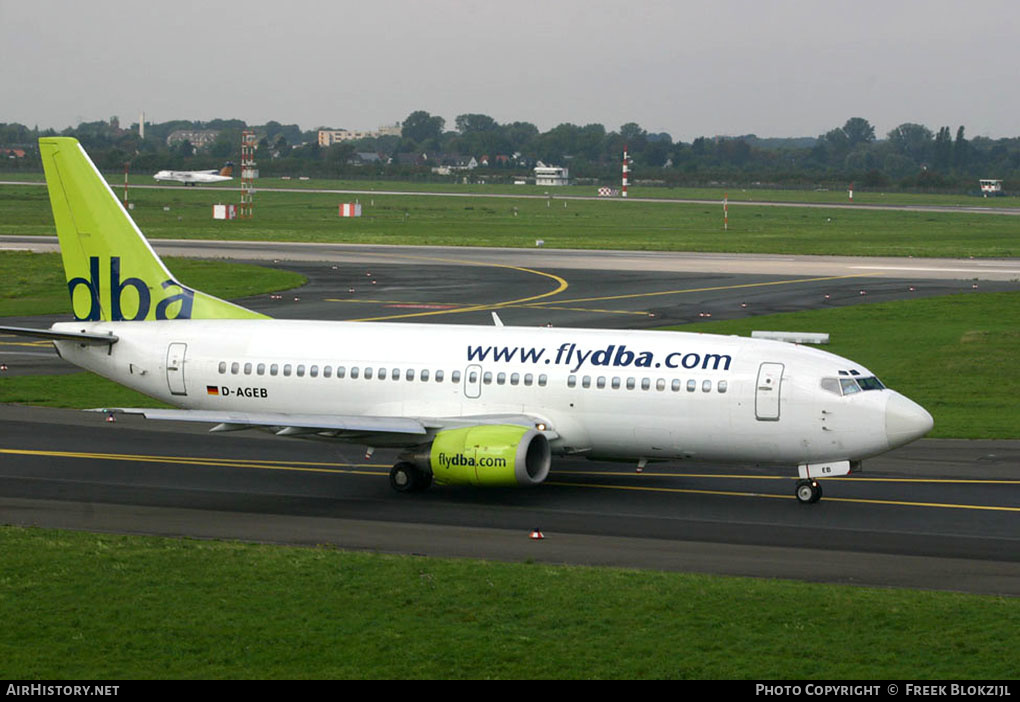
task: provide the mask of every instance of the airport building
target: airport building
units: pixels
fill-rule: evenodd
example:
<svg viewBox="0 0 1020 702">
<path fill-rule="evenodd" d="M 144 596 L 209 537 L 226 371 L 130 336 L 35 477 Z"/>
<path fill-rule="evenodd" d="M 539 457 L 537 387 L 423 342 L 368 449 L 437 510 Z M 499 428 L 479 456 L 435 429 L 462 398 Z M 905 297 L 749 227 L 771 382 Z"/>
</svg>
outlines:
<svg viewBox="0 0 1020 702">
<path fill-rule="evenodd" d="M 318 142 L 319 146 L 327 147 L 340 142 L 351 141 L 369 138 L 376 138 L 382 136 L 401 136 L 401 125 L 397 123 L 394 125 L 381 127 L 373 131 L 353 131 L 344 129 L 334 130 L 319 130 L 318 135 Z"/>
<path fill-rule="evenodd" d="M 167 146 L 172 147 L 177 144 L 186 141 L 190 142 L 195 149 L 200 149 L 208 146 L 215 140 L 219 133 L 219 130 L 174 130 L 167 138 Z"/>
<path fill-rule="evenodd" d="M 541 186 L 563 186 L 569 184 L 569 173 L 567 168 L 554 166 L 546 166 L 540 160 L 534 169 L 535 179 L 535 184 Z"/>
</svg>

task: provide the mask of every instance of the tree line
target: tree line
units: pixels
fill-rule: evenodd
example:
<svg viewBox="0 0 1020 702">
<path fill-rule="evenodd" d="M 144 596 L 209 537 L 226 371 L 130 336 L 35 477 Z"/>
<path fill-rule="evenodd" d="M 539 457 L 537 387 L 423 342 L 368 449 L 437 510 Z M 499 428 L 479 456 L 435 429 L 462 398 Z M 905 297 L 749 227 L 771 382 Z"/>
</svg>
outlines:
<svg viewBox="0 0 1020 702">
<path fill-rule="evenodd" d="M 402 122 L 401 134 L 350 141 L 323 147 L 318 144 L 318 129 L 307 130 L 273 121 L 253 126 L 236 119 L 219 119 L 202 122 L 179 120 L 145 125 L 145 138 L 140 137 L 137 123 L 122 129 L 116 119 L 82 123 L 59 134 L 79 138 L 101 170 L 121 172 L 127 162 L 135 174 L 168 169 L 218 168 L 225 161 L 239 161 L 242 130 L 253 130 L 257 137 L 256 157 L 261 176 L 424 179 L 461 178 L 498 182 L 529 174 L 537 162 L 568 167 L 573 180 L 607 184 L 619 182 L 623 152 L 627 149 L 634 183 L 696 186 L 725 185 L 817 186 L 871 188 L 940 191 L 976 191 L 978 178 L 1002 178 L 1006 191 L 1020 192 L 1020 138 L 967 137 L 964 126 L 941 126 L 934 132 L 923 124 L 903 123 L 880 139 L 868 120 L 857 116 L 817 137 L 778 139 L 752 135 L 700 137 L 689 143 L 674 141 L 669 133 L 650 133 L 632 121 L 611 132 L 601 124 L 561 124 L 543 133 L 531 122 L 500 123 L 486 114 L 461 114 L 449 129 L 444 118 L 417 109 Z M 58 132 L 0 123 L 1 170 L 39 170 L 37 138 Z M 173 131 L 198 129 L 218 131 L 212 143 L 199 150 L 186 141 L 169 146 L 166 140 Z M 453 166 L 453 176 L 437 176 L 435 166 Z M 469 171 L 462 168 L 473 157 L 476 167 Z"/>
</svg>

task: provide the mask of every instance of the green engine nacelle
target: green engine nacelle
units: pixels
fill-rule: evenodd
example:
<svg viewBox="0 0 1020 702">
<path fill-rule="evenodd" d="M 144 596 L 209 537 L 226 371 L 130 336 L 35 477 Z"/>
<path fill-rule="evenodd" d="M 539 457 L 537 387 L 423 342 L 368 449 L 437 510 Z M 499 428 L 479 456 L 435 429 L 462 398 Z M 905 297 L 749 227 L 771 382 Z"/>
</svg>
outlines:
<svg viewBox="0 0 1020 702">
<path fill-rule="evenodd" d="M 434 479 L 439 483 L 481 486 L 532 486 L 542 483 L 548 475 L 551 463 L 551 451 L 546 437 L 534 428 L 510 425 L 479 425 L 442 431 L 436 435 L 430 450 L 430 466 Z"/>
</svg>

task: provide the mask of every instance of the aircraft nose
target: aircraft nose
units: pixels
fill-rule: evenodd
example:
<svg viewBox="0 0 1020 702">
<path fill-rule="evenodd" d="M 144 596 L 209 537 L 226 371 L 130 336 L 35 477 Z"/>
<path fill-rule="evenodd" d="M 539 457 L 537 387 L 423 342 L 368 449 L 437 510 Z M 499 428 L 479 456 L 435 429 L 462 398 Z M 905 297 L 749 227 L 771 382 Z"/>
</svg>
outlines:
<svg viewBox="0 0 1020 702">
<path fill-rule="evenodd" d="M 931 415 L 924 408 L 900 394 L 893 392 L 890 396 L 886 406 L 885 421 L 887 438 L 890 448 L 901 446 L 922 437 L 932 429 L 934 423 Z"/>
</svg>

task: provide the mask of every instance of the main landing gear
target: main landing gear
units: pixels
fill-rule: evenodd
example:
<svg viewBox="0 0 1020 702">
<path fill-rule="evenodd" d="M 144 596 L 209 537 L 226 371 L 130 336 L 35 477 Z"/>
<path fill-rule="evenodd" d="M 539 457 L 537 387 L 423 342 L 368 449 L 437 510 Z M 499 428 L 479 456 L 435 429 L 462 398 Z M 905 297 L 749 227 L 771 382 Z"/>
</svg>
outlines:
<svg viewBox="0 0 1020 702">
<path fill-rule="evenodd" d="M 393 489 L 399 492 L 421 492 L 430 487 L 433 481 L 432 474 L 421 470 L 411 462 L 399 462 L 390 470 L 390 483 Z"/>
<path fill-rule="evenodd" d="M 812 504 L 818 502 L 822 495 L 822 489 L 819 483 L 814 480 L 799 480 L 796 486 L 795 495 L 800 504 Z"/>
</svg>

